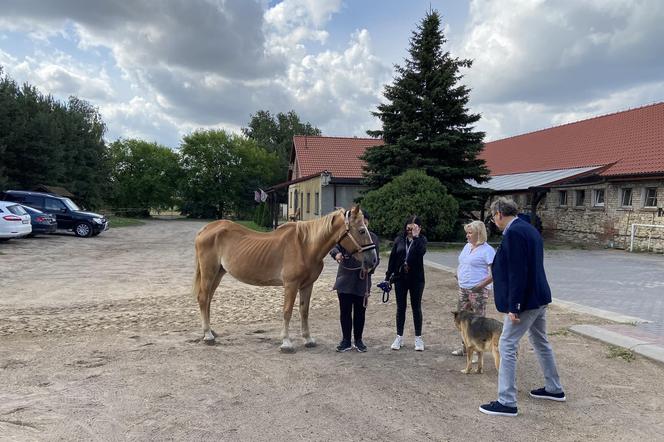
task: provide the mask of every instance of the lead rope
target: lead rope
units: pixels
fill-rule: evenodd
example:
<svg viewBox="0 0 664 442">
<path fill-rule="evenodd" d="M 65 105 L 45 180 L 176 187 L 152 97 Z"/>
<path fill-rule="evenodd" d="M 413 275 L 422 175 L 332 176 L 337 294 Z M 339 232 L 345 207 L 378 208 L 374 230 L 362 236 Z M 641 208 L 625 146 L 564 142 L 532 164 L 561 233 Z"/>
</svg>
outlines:
<svg viewBox="0 0 664 442">
<path fill-rule="evenodd" d="M 361 278 L 366 280 L 365 281 L 365 293 L 363 301 L 363 306 L 366 310 L 368 304 L 368 300 L 370 295 L 370 287 L 369 278 L 362 278 L 362 273 L 365 273 L 362 270 L 361 274 Z"/>
</svg>

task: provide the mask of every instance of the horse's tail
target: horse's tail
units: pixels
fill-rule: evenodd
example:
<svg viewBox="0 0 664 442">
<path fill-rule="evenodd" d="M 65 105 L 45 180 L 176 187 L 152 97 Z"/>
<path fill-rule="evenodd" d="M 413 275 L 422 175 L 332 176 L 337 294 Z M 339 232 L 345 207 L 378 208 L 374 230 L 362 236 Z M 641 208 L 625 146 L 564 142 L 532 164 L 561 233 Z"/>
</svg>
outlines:
<svg viewBox="0 0 664 442">
<path fill-rule="evenodd" d="M 201 288 L 201 273 L 198 256 L 198 250 L 195 246 L 194 267 L 195 267 L 194 274 L 194 278 L 192 288 L 193 297 L 197 298 L 200 292 Z"/>
</svg>

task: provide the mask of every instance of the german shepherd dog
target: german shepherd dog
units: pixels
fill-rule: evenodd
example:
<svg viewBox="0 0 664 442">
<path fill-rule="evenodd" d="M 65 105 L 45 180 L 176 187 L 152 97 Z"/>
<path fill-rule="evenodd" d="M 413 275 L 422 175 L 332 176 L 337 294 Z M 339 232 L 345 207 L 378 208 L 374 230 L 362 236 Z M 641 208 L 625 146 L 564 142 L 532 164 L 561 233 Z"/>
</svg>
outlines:
<svg viewBox="0 0 664 442">
<path fill-rule="evenodd" d="M 461 311 L 459 312 L 452 312 L 456 328 L 460 331 L 462 339 L 464 343 L 466 355 L 466 368 L 461 372 L 466 374 L 470 373 L 472 368 L 472 357 L 475 351 L 478 355 L 477 373 L 482 373 L 483 367 L 483 353 L 488 351 L 492 352 L 496 369 L 498 370 L 500 364 L 499 341 L 502 331 L 502 323 L 495 319 L 483 317 L 469 311 Z"/>
</svg>

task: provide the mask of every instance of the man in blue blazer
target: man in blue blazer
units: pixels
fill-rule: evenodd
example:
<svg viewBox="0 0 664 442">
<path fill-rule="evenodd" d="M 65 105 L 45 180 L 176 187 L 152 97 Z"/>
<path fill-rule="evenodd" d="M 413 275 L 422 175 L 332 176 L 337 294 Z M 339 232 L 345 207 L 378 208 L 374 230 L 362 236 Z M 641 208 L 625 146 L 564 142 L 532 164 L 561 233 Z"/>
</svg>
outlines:
<svg viewBox="0 0 664 442">
<path fill-rule="evenodd" d="M 520 340 L 525 333 L 529 331 L 529 339 L 537 356 L 545 378 L 545 387 L 530 391 L 530 397 L 563 402 L 566 398 L 558 374 L 554 355 L 546 334 L 546 309 L 551 300 L 551 292 L 546 277 L 543 264 L 543 242 L 539 233 L 533 226 L 517 217 L 517 205 L 510 199 L 500 198 L 490 206 L 494 222 L 503 233 L 503 238 L 493 262 L 492 269 L 495 304 L 498 311 L 505 314 L 503 328 L 499 344 L 500 362 L 498 381 L 498 400 L 480 406 L 479 410 L 485 414 L 509 416 L 517 416 L 516 355 Z"/>
</svg>

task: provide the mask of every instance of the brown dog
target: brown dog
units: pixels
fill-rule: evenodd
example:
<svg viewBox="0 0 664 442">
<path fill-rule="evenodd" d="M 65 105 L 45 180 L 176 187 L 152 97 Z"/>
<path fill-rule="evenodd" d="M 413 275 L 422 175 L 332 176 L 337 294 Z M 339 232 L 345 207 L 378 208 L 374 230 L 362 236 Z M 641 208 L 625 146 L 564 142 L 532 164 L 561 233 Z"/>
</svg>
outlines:
<svg viewBox="0 0 664 442">
<path fill-rule="evenodd" d="M 482 373 L 483 367 L 483 353 L 488 351 L 492 352 L 496 369 L 500 367 L 499 341 L 502 330 L 502 323 L 495 319 L 483 317 L 469 311 L 461 311 L 459 312 L 453 312 L 455 325 L 460 332 L 464 343 L 467 361 L 465 370 L 460 370 L 466 374 L 470 373 L 472 368 L 472 356 L 475 351 L 478 355 L 478 360 L 477 373 Z"/>
</svg>

